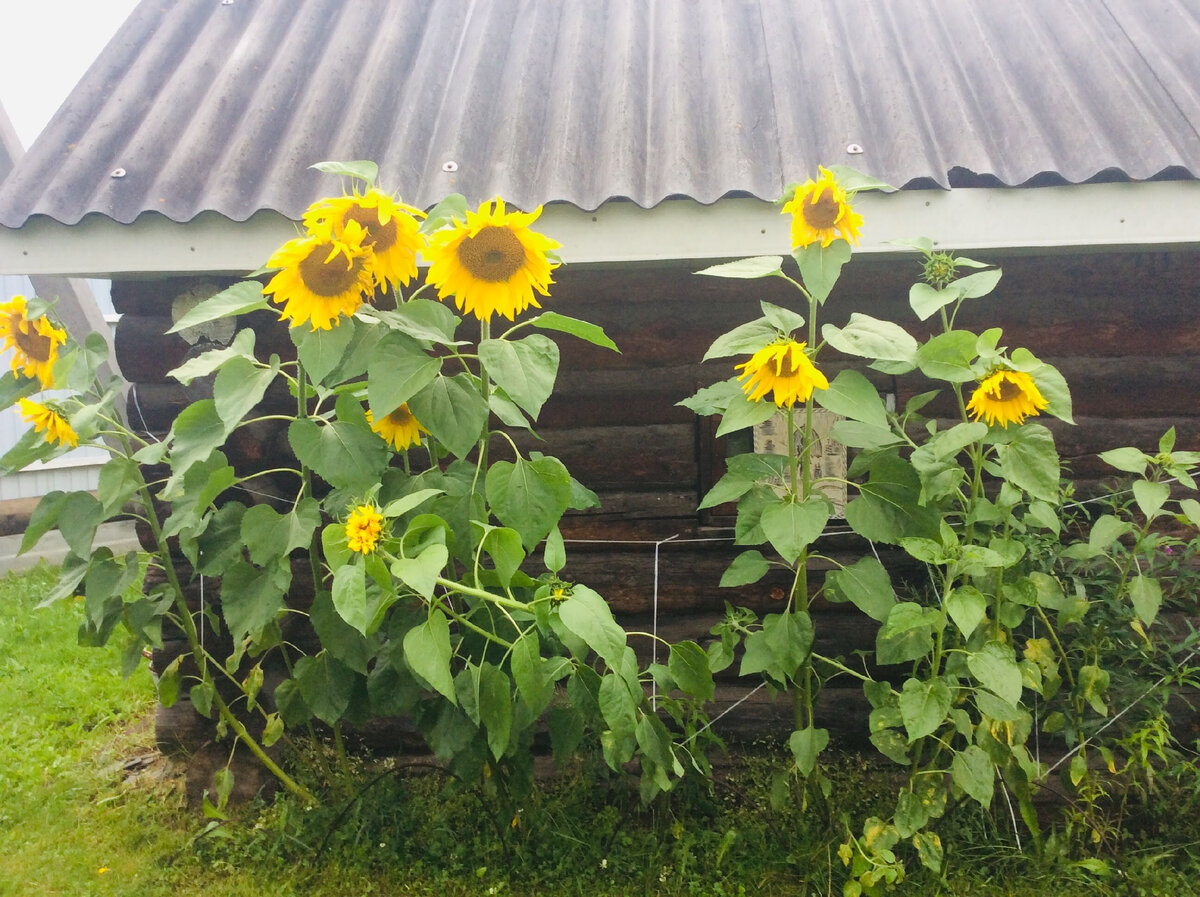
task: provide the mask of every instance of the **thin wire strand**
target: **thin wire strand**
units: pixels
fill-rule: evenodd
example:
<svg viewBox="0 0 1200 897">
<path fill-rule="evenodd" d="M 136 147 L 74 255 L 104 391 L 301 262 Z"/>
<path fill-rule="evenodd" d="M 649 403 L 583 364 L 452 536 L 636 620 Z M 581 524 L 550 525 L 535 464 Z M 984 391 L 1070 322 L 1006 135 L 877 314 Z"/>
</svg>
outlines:
<svg viewBox="0 0 1200 897">
<path fill-rule="evenodd" d="M 658 634 L 658 607 L 660 546 L 677 538 L 678 532 L 666 539 L 656 543 L 654 549 L 654 571 L 652 601 L 652 664 L 657 664 Z M 657 682 L 652 675 L 651 680 L 651 700 L 652 710 L 657 711 Z"/>
</svg>

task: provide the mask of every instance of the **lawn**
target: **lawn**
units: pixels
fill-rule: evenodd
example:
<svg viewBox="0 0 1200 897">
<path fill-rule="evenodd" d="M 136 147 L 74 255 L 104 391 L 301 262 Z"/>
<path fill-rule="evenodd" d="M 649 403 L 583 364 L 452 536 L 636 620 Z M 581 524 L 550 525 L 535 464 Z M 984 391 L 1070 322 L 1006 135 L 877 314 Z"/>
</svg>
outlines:
<svg viewBox="0 0 1200 897">
<path fill-rule="evenodd" d="M 70 601 L 39 609 L 55 571 L 45 567 L 0 579 L 0 720 L 0 894 L 220 897 L 227 895 L 472 894 L 618 895 L 840 894 L 845 872 L 837 856 L 842 814 L 886 813 L 890 789 L 876 767 L 861 758 L 842 758 L 833 769 L 836 786 L 828 805 L 802 809 L 793 802 L 771 809 L 772 753 L 763 751 L 728 765 L 716 783 L 687 784 L 646 812 L 623 780 L 586 761 L 543 789 L 516 824 L 495 827 L 476 794 L 447 791 L 445 776 L 423 767 L 408 770 L 364 763 L 326 806 L 304 807 L 289 799 L 240 809 L 223 823 L 186 809 L 179 771 L 156 754 L 153 744 L 153 684 L 144 663 L 125 679 L 118 637 L 107 648 L 78 648 L 75 637 L 82 609 Z M 1165 792 L 1128 825 L 1116 852 L 1093 856 L 1063 830 L 1051 837 L 1041 857 L 1016 852 L 1001 817 L 965 809 L 953 816 L 941 834 L 947 850 L 947 874 L 940 880 L 910 863 L 910 877 L 893 892 L 898 894 L 1123 895 L 1186 895 L 1200 893 L 1196 818 L 1171 818 L 1168 810 L 1197 795 Z"/>
</svg>

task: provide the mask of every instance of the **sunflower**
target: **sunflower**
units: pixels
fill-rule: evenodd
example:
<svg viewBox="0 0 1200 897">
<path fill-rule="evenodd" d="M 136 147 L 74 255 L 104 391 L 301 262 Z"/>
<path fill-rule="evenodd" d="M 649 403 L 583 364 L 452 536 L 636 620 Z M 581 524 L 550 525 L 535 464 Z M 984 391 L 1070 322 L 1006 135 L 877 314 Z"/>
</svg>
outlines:
<svg viewBox="0 0 1200 897">
<path fill-rule="evenodd" d="M 27 377 L 38 379 L 45 389 L 53 386 L 52 368 L 58 357 L 58 348 L 65 343 L 67 334 L 43 316 L 32 320 L 28 318 L 25 298 L 17 294 L 11 301 L 0 306 L 0 336 L 5 348 L 11 348 L 14 352 L 10 369 Z"/>
<path fill-rule="evenodd" d="M 383 518 L 379 510 L 372 506 L 363 504 L 357 507 L 350 513 L 345 526 L 349 550 L 365 555 L 374 552 L 381 534 Z"/>
<path fill-rule="evenodd" d="M 291 328 L 311 320 L 312 329 L 330 330 L 342 315 L 353 315 L 361 305 L 365 295 L 372 295 L 375 285 L 371 271 L 373 253 L 370 245 L 364 245 L 368 232 L 355 221 L 350 221 L 336 234 L 330 221 L 318 221 L 308 235 L 288 241 L 268 260 L 267 267 L 280 269 L 262 291 L 271 294 L 274 302 L 284 304 L 279 317 L 291 320 Z"/>
<path fill-rule="evenodd" d="M 414 445 L 420 445 L 420 434 L 429 432 L 412 414 L 407 403 L 403 403 L 380 421 L 375 422 L 372 413 L 368 410 L 365 415 L 372 430 L 398 450 L 405 450 Z"/>
<path fill-rule="evenodd" d="M 50 444 L 67 445 L 74 447 L 78 446 L 78 436 L 66 419 L 55 410 L 47 406 L 22 398 L 19 402 L 20 411 L 25 420 L 33 424 L 36 431 L 44 434 L 46 442 Z"/>
<path fill-rule="evenodd" d="M 805 343 L 789 339 L 776 342 L 756 352 L 747 363 L 736 366 L 745 372 L 737 379 L 746 381 L 743 385 L 743 390 L 752 401 L 759 401 L 769 392 L 773 391 L 775 403 L 780 407 L 792 407 L 797 401 L 804 402 L 808 400 L 814 389 L 827 389 L 829 385 L 827 378 L 813 364 L 805 351 Z"/>
<path fill-rule="evenodd" d="M 1028 373 L 998 368 L 984 378 L 974 392 L 966 408 L 977 420 L 984 418 L 989 426 L 998 423 L 1006 429 L 1010 422 L 1021 424 L 1027 416 L 1036 416 L 1049 405 Z"/>
<path fill-rule="evenodd" d="M 310 232 L 325 222 L 331 223 L 335 233 L 340 233 L 349 222 L 356 222 L 367 232 L 361 243 L 372 248 L 374 255 L 372 270 L 377 284 L 385 284 L 394 288 L 401 284 L 407 285 L 417 274 L 416 256 L 425 243 L 416 218 L 424 214 L 420 210 L 400 202 L 390 195 L 373 187 L 364 194 L 329 198 L 316 202 L 304 213 L 303 222 Z"/>
<path fill-rule="evenodd" d="M 427 280 L 437 288 L 441 300 L 453 295 L 458 308 L 474 314 L 481 320 L 489 320 L 496 312 L 510 320 L 530 306 L 540 307 L 533 291 L 547 297 L 551 270 L 558 265 L 550 261 L 546 253 L 559 247 L 559 243 L 528 228 L 541 214 L 542 206 L 530 213 L 506 212 L 504 203 L 498 198 L 493 202 L 484 202 L 475 213 L 468 210 L 466 223 L 455 220 L 453 226 L 431 236 L 426 253 L 430 260 Z"/>
<path fill-rule="evenodd" d="M 794 248 L 804 248 L 820 240 L 823 249 L 839 238 L 856 245 L 860 236 L 858 230 L 863 224 L 862 216 L 854 212 L 847 199 L 846 193 L 828 169 L 819 167 L 820 176 L 817 182 L 809 180 L 797 189 L 792 199 L 783 206 L 782 213 L 793 215 L 791 226 L 791 240 Z"/>
</svg>

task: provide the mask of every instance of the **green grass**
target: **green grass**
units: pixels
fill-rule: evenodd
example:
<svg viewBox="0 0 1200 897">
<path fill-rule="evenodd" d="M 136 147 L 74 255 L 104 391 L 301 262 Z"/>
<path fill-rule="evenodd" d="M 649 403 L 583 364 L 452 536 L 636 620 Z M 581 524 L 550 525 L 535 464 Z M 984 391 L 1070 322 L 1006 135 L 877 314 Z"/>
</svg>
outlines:
<svg viewBox="0 0 1200 897">
<path fill-rule="evenodd" d="M 164 775 L 163 760 L 132 777 L 126 762 L 153 754 L 153 687 L 144 665 L 125 680 L 120 647 L 78 648 L 75 636 L 83 608 L 73 601 L 38 610 L 55 572 L 44 568 L 0 581 L 0 895 L 134 895 L 138 897 L 289 897 L 293 895 L 584 895 L 839 895 L 845 874 L 835 852 L 844 832 L 840 819 L 889 812 L 891 780 L 862 758 L 843 758 L 834 764 L 835 789 L 829 806 L 770 808 L 771 777 L 783 760 L 771 750 L 743 757 L 714 783 L 688 783 L 646 812 L 624 779 L 586 761 L 542 788 L 514 826 L 493 823 L 480 796 L 450 789 L 441 773 L 361 762 L 356 776 L 325 806 L 308 808 L 291 799 L 244 808 L 219 825 L 185 809 L 179 775 Z M 1079 842 L 1049 850 L 1041 860 L 1015 849 L 1003 815 L 961 810 L 939 830 L 947 851 L 948 873 L 942 882 L 910 863 L 909 879 L 893 893 L 908 895 L 1121 895 L 1186 897 L 1200 892 L 1200 821 L 1171 815 L 1181 804 L 1179 791 L 1165 794 L 1130 825 L 1117 855 L 1083 860 Z"/>
</svg>

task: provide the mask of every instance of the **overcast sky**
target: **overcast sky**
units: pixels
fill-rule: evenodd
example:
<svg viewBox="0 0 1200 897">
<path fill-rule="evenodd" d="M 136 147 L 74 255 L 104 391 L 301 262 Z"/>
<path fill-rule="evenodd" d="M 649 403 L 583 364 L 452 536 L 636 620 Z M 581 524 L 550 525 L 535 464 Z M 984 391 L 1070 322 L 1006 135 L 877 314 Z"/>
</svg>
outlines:
<svg viewBox="0 0 1200 897">
<path fill-rule="evenodd" d="M 0 99 L 24 147 L 31 144 L 102 49 L 137 4 L 138 0 L 0 0 L 0 17 L 5 25 L 0 40 Z"/>
</svg>

